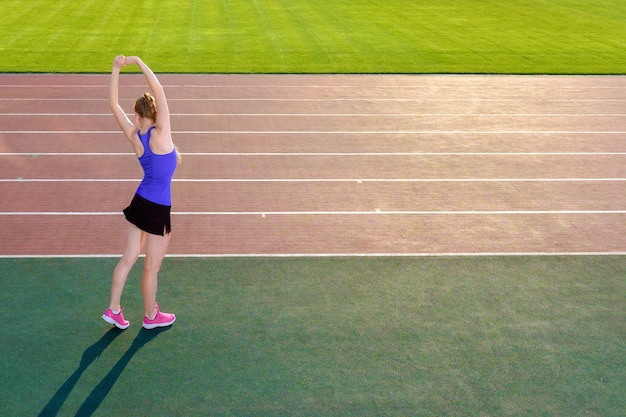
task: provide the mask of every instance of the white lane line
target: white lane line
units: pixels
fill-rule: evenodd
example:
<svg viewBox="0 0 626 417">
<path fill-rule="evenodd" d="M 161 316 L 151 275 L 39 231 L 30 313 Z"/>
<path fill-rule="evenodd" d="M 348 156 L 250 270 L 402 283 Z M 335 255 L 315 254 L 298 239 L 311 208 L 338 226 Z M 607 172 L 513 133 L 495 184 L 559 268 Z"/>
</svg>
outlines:
<svg viewBox="0 0 626 417">
<path fill-rule="evenodd" d="M 369 211 L 235 211 L 231 212 L 219 211 L 172 212 L 171 215 L 185 216 L 259 216 L 263 217 L 271 215 L 276 216 L 332 216 L 339 215 L 343 216 L 354 215 L 358 216 L 373 215 L 435 216 L 451 216 L 461 215 L 465 216 L 500 215 L 572 215 L 589 214 L 593 215 L 602 214 L 626 214 L 626 210 L 514 210 L 510 211 L 506 210 L 482 211 L 383 211 L 378 209 Z M 121 211 L 117 212 L 22 212 L 0 212 L 0 216 L 102 216 L 121 215 Z"/>
<path fill-rule="evenodd" d="M 129 152 L 39 152 L 35 151 L 33 152 L 4 152 L 0 153 L 0 156 L 66 156 L 90 156 L 88 157 L 97 156 L 132 156 L 136 154 Z M 189 153 L 185 153 L 185 155 L 193 155 L 195 154 Z"/>
<path fill-rule="evenodd" d="M 626 155 L 626 152 L 180 152 L 185 156 L 283 156 L 389 156 L 570 156 L 603 155 L 607 156 Z M 135 154 L 131 152 L 0 152 L 0 156 L 77 156 L 75 157 L 86 156 L 90 157 L 97 156 L 134 156 Z"/>
<path fill-rule="evenodd" d="M 179 183 L 327 183 L 379 183 L 383 182 L 396 183 L 424 183 L 469 182 L 619 182 L 626 181 L 626 177 L 614 177 L 612 178 L 603 177 L 599 178 L 431 178 L 368 178 L 361 179 L 351 178 L 295 178 L 291 179 L 275 178 L 233 178 L 181 179 L 175 178 L 171 181 Z M 26 183 L 56 183 L 91 182 L 141 182 L 140 178 L 129 179 L 123 178 L 117 179 L 97 178 L 93 179 L 79 178 L 69 178 L 65 179 L 45 178 L 40 179 L 34 178 L 25 178 L 20 177 L 8 179 L 0 179 L 0 183 L 11 183 L 15 182 Z"/>
<path fill-rule="evenodd" d="M 543 130 L 503 130 L 487 131 L 465 130 L 398 130 L 389 130 L 375 131 L 369 130 L 365 131 L 345 130 L 341 131 L 285 130 L 215 130 L 173 131 L 172 135 L 227 135 L 231 134 L 236 135 L 257 135 L 261 134 L 286 135 L 318 135 L 331 134 L 344 135 L 348 134 L 353 135 L 385 135 L 392 134 L 396 135 L 403 134 L 433 135 L 440 134 L 464 134 L 487 135 L 513 135 L 517 134 L 526 135 L 566 134 L 573 135 L 594 135 L 617 134 L 621 135 L 626 134 L 626 131 L 619 130 L 601 131 L 595 130 L 591 131 Z M 21 135 L 46 134 L 120 134 L 120 130 L 0 130 L 0 134 L 17 134 Z"/>
<path fill-rule="evenodd" d="M 446 85 L 412 84 L 381 84 L 375 85 L 367 84 L 350 84 L 344 83 L 336 84 L 249 84 L 164 84 L 165 89 L 180 89 L 184 88 L 191 89 L 205 88 L 210 89 L 247 89 L 258 90 L 295 89 L 299 91 L 306 89 L 326 89 L 343 90 L 356 89 L 360 91 L 367 90 L 399 90 L 423 90 L 431 93 L 434 87 L 438 90 L 447 89 L 458 91 L 461 87 L 456 83 Z M 11 88 L 39 89 L 46 88 L 54 89 L 55 88 L 108 89 L 109 84 L 0 84 L 0 87 Z M 556 91 L 569 90 L 579 91 L 584 90 L 613 90 L 626 88 L 622 83 L 614 85 L 588 85 L 584 86 L 570 85 L 560 85 L 553 89 Z M 547 88 L 542 84 L 530 84 L 521 83 L 517 84 L 508 84 L 503 86 L 514 92 L 521 90 L 523 92 L 534 87 Z M 122 88 L 146 88 L 141 84 L 124 84 Z M 488 79 L 490 76 L 478 76 L 476 77 L 468 77 L 465 79 Z M 531 79 L 522 76 L 517 79 L 531 81 Z M 554 75 L 554 79 L 564 80 Z M 450 80 L 455 76 L 450 75 Z"/>
<path fill-rule="evenodd" d="M 497 103 L 501 102 L 510 103 L 539 103 L 543 104 L 548 103 L 621 103 L 626 101 L 626 99 L 616 99 L 612 98 L 602 99 L 592 99 L 588 98 L 572 99 L 546 99 L 536 100 L 528 97 L 516 98 L 498 98 L 494 99 L 486 98 L 429 98 L 425 97 L 415 98 L 392 98 L 360 97 L 354 98 L 350 97 L 336 98 L 266 98 L 262 97 L 244 98 L 174 98 L 168 97 L 168 102 L 184 101 L 201 102 L 457 102 L 480 103 Z M 42 98 L 4 98 L 0 97 L 0 101 L 35 101 L 39 102 L 50 101 L 60 101 L 79 102 L 83 101 L 98 102 L 102 102 L 102 99 L 84 98 L 50 98 L 46 97 Z M 130 98 L 123 98 L 119 101 L 130 101 L 135 100 Z"/>
<path fill-rule="evenodd" d="M 348 117 L 352 118 L 363 117 L 453 117 L 458 118 L 462 117 L 485 118 L 495 117 L 499 118 L 508 117 L 522 118 L 527 117 L 574 117 L 578 118 L 587 117 L 626 117 L 626 113 L 420 113 L 413 112 L 411 113 L 169 113 L 174 117 L 178 116 L 187 117 L 197 116 L 198 117 L 310 117 Z M 111 117 L 111 113 L 102 113 L 98 114 L 92 113 L 14 113 L 7 112 L 0 113 L 0 117 L 13 117 L 17 116 L 26 117 L 94 117 Z"/>
<path fill-rule="evenodd" d="M 0 179 L 0 183 L 10 183 L 14 182 L 23 183 L 61 183 L 84 182 L 135 182 L 139 183 L 142 179 L 107 179 L 103 178 L 87 179 L 82 178 L 60 179 L 49 179 L 45 178 L 41 179 L 28 178 L 18 177 L 19 178 L 5 179 Z"/>
</svg>

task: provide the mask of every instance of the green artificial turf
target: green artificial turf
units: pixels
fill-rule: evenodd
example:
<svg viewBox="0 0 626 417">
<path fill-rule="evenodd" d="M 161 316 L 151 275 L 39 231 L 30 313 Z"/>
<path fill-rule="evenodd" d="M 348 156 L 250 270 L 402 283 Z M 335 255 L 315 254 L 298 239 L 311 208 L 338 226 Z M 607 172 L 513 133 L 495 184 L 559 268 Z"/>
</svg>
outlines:
<svg viewBox="0 0 626 417">
<path fill-rule="evenodd" d="M 37 0 L 4 0 L 0 5 L 0 72 L 108 72 L 115 54 L 140 55 L 158 72 L 261 73 L 539 73 L 626 74 L 626 2 L 619 0 L 421 0 L 349 0 L 229 0 L 153 1 L 91 0 L 79 1 Z"/>
<path fill-rule="evenodd" d="M 109 278 L 116 259 L 0 259 L 2 293 L 0 311 L 4 321 L 0 331 L 1 371 L 6 386 L 0 392 L 2 416 L 109 416 L 473 416 L 622 416 L 626 406 L 626 305 L 626 265 L 623 257 L 556 256 L 552 257 L 350 258 L 167 258 L 161 271 L 159 301 L 164 310 L 176 312 L 178 320 L 171 329 L 160 332 L 140 331 L 142 308 L 139 280 L 140 266 L 132 272 L 122 303 L 132 327 L 123 332 L 113 330 L 99 318 L 108 303 Z"/>
</svg>

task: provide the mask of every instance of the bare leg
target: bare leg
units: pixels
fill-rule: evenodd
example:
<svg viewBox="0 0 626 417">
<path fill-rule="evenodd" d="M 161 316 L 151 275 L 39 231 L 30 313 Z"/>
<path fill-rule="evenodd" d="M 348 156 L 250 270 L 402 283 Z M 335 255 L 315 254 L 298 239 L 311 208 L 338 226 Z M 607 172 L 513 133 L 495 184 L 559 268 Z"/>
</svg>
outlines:
<svg viewBox="0 0 626 417">
<path fill-rule="evenodd" d="M 121 296 L 127 280 L 128 275 L 135 263 L 142 249 L 145 239 L 145 233 L 130 223 L 128 223 L 127 228 L 126 244 L 124 252 L 113 272 L 109 308 L 114 311 L 121 310 Z"/>
<path fill-rule="evenodd" d="M 142 291 L 144 302 L 145 316 L 152 320 L 156 314 L 156 308 L 155 308 L 158 283 L 158 273 L 169 244 L 170 238 L 170 233 L 163 236 L 151 234 L 146 234 L 145 249 L 146 255 L 144 265 L 142 280 Z"/>
</svg>

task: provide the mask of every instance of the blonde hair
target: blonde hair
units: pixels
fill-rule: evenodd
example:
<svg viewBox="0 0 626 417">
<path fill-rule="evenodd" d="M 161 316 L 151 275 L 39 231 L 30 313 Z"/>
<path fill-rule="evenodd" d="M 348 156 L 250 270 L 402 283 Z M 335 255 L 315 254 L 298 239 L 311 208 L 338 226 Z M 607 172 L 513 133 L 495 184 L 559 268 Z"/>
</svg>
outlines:
<svg viewBox="0 0 626 417">
<path fill-rule="evenodd" d="M 140 117 L 145 118 L 150 118 L 154 122 L 156 122 L 157 116 L 157 112 L 156 101 L 154 97 L 150 93 L 146 92 L 144 95 L 136 100 L 134 106 L 134 110 Z"/>
<path fill-rule="evenodd" d="M 182 161 L 182 156 L 180 152 L 179 153 L 179 148 L 174 143 L 174 149 L 176 152 L 177 158 L 177 162 L 179 165 Z"/>
</svg>

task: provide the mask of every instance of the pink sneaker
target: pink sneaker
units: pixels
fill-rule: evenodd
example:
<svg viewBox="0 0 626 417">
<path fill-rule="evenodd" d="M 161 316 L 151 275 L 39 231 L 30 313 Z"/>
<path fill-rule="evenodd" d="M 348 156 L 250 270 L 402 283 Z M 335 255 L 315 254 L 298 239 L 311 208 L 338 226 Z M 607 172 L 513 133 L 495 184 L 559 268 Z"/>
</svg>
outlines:
<svg viewBox="0 0 626 417">
<path fill-rule="evenodd" d="M 155 304 L 156 310 L 156 314 L 155 318 L 151 320 L 144 316 L 143 328 L 148 329 L 153 329 L 159 327 L 166 327 L 171 325 L 175 322 L 176 318 L 175 314 L 166 313 L 162 313 L 159 309 L 158 304 Z"/>
<path fill-rule="evenodd" d="M 120 310 L 119 314 L 114 314 L 111 309 L 107 309 L 103 315 L 102 314 L 102 319 L 108 323 L 113 325 L 120 329 L 125 329 L 129 327 L 130 323 L 124 319 L 122 310 Z"/>
</svg>

